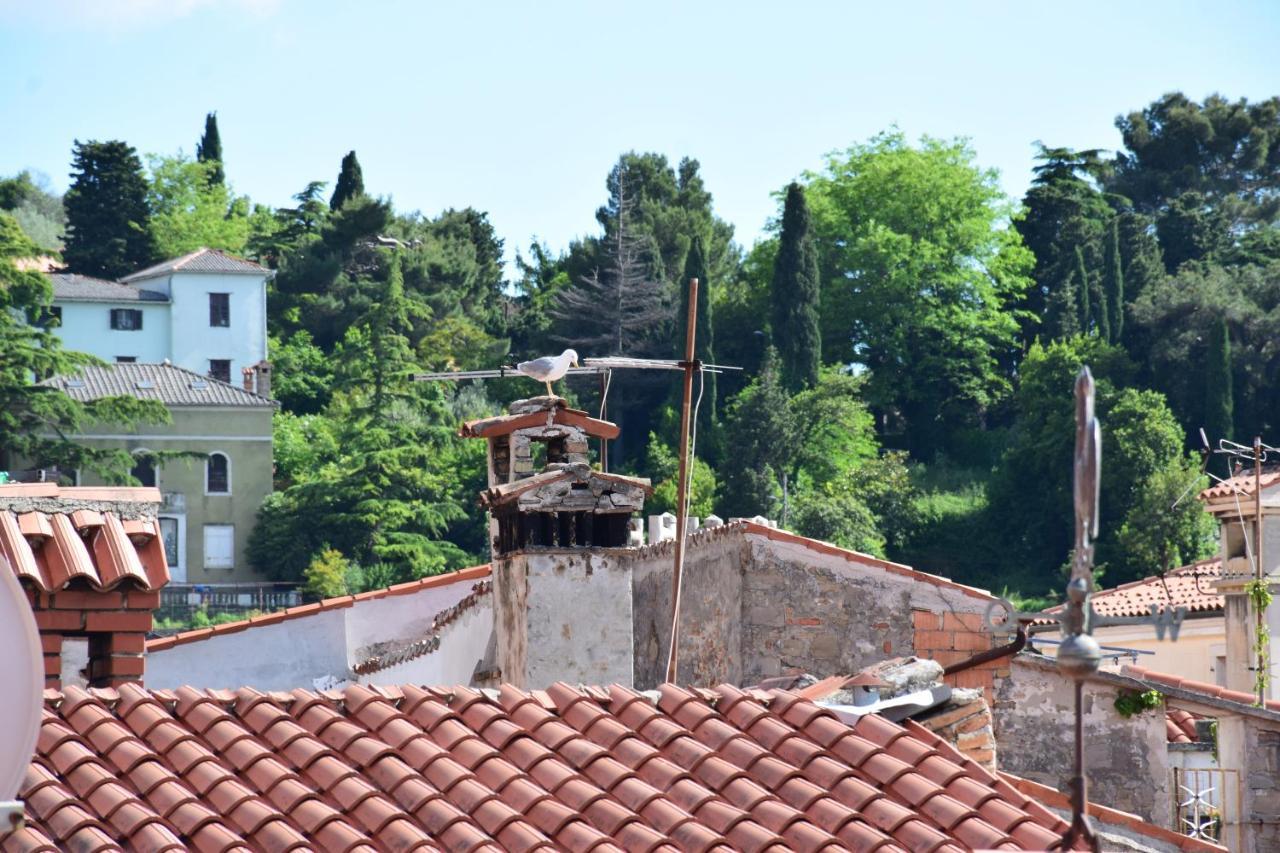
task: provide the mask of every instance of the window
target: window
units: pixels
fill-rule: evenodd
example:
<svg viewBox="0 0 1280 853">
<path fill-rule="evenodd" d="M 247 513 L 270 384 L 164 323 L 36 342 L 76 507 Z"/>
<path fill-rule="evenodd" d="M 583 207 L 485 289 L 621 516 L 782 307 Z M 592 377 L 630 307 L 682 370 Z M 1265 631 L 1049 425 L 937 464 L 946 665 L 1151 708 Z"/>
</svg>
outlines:
<svg viewBox="0 0 1280 853">
<path fill-rule="evenodd" d="M 229 293 L 209 293 L 209 326 L 214 327 L 229 327 L 230 321 Z"/>
<path fill-rule="evenodd" d="M 207 524 L 203 526 L 204 540 L 204 567 L 208 569 L 229 569 L 234 567 L 234 525 Z"/>
<path fill-rule="evenodd" d="M 135 463 L 130 473 L 135 478 L 145 487 L 158 487 L 158 472 L 154 461 L 146 451 L 135 452 Z"/>
<path fill-rule="evenodd" d="M 143 317 L 141 309 L 110 309 L 110 328 L 114 330 L 143 330 Z"/>
<path fill-rule="evenodd" d="M 215 452 L 209 455 L 206 464 L 206 494 L 225 494 L 230 493 L 229 458 L 225 454 Z"/>
<path fill-rule="evenodd" d="M 231 376 L 231 360 L 227 359 L 210 359 L 209 364 L 210 365 L 208 375 L 212 378 L 229 383 Z"/>
<path fill-rule="evenodd" d="M 171 569 L 180 566 L 178 539 L 179 535 L 178 522 L 177 518 L 161 516 L 158 520 L 167 564 Z"/>
<path fill-rule="evenodd" d="M 115 358 L 116 363 L 136 363 L 138 357 L 134 356 L 127 356 L 117 355 Z"/>
</svg>

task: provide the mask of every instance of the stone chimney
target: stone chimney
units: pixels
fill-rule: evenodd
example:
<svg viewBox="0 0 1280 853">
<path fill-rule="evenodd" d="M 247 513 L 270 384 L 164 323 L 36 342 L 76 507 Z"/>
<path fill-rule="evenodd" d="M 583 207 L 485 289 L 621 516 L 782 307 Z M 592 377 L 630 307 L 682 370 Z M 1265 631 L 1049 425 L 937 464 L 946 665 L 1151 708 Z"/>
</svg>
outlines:
<svg viewBox="0 0 1280 853">
<path fill-rule="evenodd" d="M 44 650 L 46 688 L 79 685 L 109 687 L 143 679 L 145 635 L 153 626 L 153 612 L 159 605 L 159 591 L 170 579 L 156 515 L 161 497 L 156 488 L 61 488 L 54 484 L 0 485 L 0 570 L 15 572 L 31 603 Z"/>
<path fill-rule="evenodd" d="M 259 396 L 269 399 L 271 398 L 272 383 L 271 378 L 272 366 L 268 361 L 264 360 L 255 365 L 257 380 L 256 391 Z"/>
<path fill-rule="evenodd" d="M 1222 575 L 1215 585 L 1224 597 L 1224 617 L 1226 637 L 1226 669 L 1224 685 L 1229 689 L 1247 693 L 1255 693 L 1257 662 L 1255 647 L 1257 632 L 1257 616 L 1247 594 L 1248 586 L 1255 578 L 1256 511 L 1255 478 L 1251 472 L 1239 474 L 1200 493 L 1206 509 L 1219 520 Z M 1280 468 L 1263 472 L 1261 479 L 1262 539 L 1261 572 L 1275 600 L 1263 616 L 1271 635 L 1269 659 L 1274 662 L 1280 652 Z M 1268 680 L 1267 699 L 1280 699 L 1280 685 L 1274 677 Z"/>
</svg>

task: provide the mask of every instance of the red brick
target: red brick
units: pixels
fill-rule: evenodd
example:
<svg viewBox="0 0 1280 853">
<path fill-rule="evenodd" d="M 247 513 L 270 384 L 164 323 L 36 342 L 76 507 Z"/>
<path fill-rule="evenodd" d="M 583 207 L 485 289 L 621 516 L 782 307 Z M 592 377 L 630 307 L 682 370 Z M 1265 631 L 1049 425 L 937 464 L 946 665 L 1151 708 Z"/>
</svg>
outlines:
<svg viewBox="0 0 1280 853">
<path fill-rule="evenodd" d="M 34 615 L 37 626 L 42 631 L 78 631 L 82 629 L 84 617 L 81 611 L 68 611 L 36 610 Z"/>
<path fill-rule="evenodd" d="M 153 610 L 158 609 L 160 602 L 160 595 L 159 591 L 130 590 L 127 594 L 127 598 L 125 606 L 129 609 L 134 610 L 140 609 Z"/>
<path fill-rule="evenodd" d="M 887 655 L 891 654 L 892 650 L 892 642 L 888 640 L 883 643 L 883 653 Z"/>
<path fill-rule="evenodd" d="M 918 654 L 920 649 L 932 650 L 949 650 L 954 648 L 954 633 L 946 631 L 923 630 L 915 633 L 914 643 Z"/>
<path fill-rule="evenodd" d="M 45 679 L 45 688 L 54 689 L 61 689 L 60 673 L 56 674 L 51 674 L 46 672 Z"/>
<path fill-rule="evenodd" d="M 955 633 L 955 639 L 954 648 L 958 650 L 973 651 L 988 650 L 991 646 L 991 635 L 962 630 Z"/>
<path fill-rule="evenodd" d="M 111 651 L 115 653 L 140 654 L 144 652 L 146 646 L 145 633 L 115 633 L 111 639 Z"/>
<path fill-rule="evenodd" d="M 822 619 L 815 617 L 789 617 L 786 620 L 787 624 L 791 625 L 809 627 L 822 626 Z"/>
<path fill-rule="evenodd" d="M 85 630 L 89 631 L 114 632 L 141 632 L 149 631 L 153 625 L 151 612 L 127 611 L 111 611 L 109 612 L 88 612 L 85 617 Z"/>
<path fill-rule="evenodd" d="M 917 610 L 913 610 L 913 626 L 917 631 L 926 630 L 936 630 L 941 627 L 941 623 L 938 614 L 929 611 Z"/>
<path fill-rule="evenodd" d="M 44 654 L 44 671 L 47 678 L 50 674 L 60 676 L 61 670 L 61 658 L 60 654 Z"/>
<path fill-rule="evenodd" d="M 136 677 L 122 676 L 112 676 L 94 680 L 98 683 L 93 686 L 102 687 L 117 688 L 129 683 L 137 683 L 142 680 Z"/>
<path fill-rule="evenodd" d="M 112 676 L 127 676 L 142 677 L 144 669 L 144 659 L 140 656 L 112 656 L 106 660 L 106 669 L 108 674 Z"/>
<path fill-rule="evenodd" d="M 936 661 L 945 667 L 965 659 L 968 655 L 962 652 L 951 650 L 936 650 L 928 652 L 928 657 Z"/>
<path fill-rule="evenodd" d="M 983 631 L 983 615 L 974 613 L 946 613 L 944 620 L 944 627 L 951 630 Z"/>
<path fill-rule="evenodd" d="M 107 609 L 118 609 L 123 606 L 124 599 L 122 594 L 118 592 L 98 592 L 82 590 L 64 590 L 51 595 L 51 608 L 58 610 Z"/>
<path fill-rule="evenodd" d="M 60 654 L 62 646 L 62 635 L 57 633 L 45 633 L 41 635 L 41 641 L 43 652 L 47 654 Z"/>
</svg>

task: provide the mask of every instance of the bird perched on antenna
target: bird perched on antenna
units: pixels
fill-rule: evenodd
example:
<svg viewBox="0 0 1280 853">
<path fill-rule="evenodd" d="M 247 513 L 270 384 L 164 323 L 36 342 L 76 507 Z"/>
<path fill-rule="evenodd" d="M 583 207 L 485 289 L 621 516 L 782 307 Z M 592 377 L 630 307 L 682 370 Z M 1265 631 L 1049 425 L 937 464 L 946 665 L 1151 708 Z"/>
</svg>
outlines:
<svg viewBox="0 0 1280 853">
<path fill-rule="evenodd" d="M 517 364 L 516 369 L 519 373 L 546 384 L 548 396 L 555 396 L 551 383 L 563 378 L 570 367 L 578 365 L 578 354 L 572 349 L 566 349 L 561 355 L 543 357 Z"/>
</svg>

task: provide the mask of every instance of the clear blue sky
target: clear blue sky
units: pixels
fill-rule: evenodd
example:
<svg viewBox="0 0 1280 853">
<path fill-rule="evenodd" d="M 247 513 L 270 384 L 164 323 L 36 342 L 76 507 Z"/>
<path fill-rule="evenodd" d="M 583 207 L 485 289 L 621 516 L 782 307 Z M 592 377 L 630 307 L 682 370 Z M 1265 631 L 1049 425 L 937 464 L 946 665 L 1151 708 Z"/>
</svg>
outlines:
<svg viewBox="0 0 1280 853">
<path fill-rule="evenodd" d="M 1198 99 L 1212 92 L 1258 99 L 1280 93 L 1280 2 L 872 3 L 737 2 L 547 3 L 324 2 L 301 0 L 0 0 L 0 176 L 32 167 L 65 189 L 72 140 L 122 138 L 144 153 L 193 152 L 207 110 L 217 110 L 229 181 L 256 201 L 280 205 L 312 179 L 334 180 L 343 153 L 357 149 L 369 192 L 391 195 L 399 210 L 472 206 L 487 211 L 511 253 L 536 236 L 557 249 L 593 231 L 608 169 L 623 150 L 638 149 L 699 158 L 719 215 L 736 225 L 739 242 L 750 245 L 775 209 L 769 194 L 832 151 L 896 124 L 910 135 L 969 136 L 983 165 L 999 168 L 1006 191 L 1019 196 L 1029 181 L 1033 140 L 1078 148 L 1119 146 L 1113 118 L 1176 88 Z"/>
</svg>

